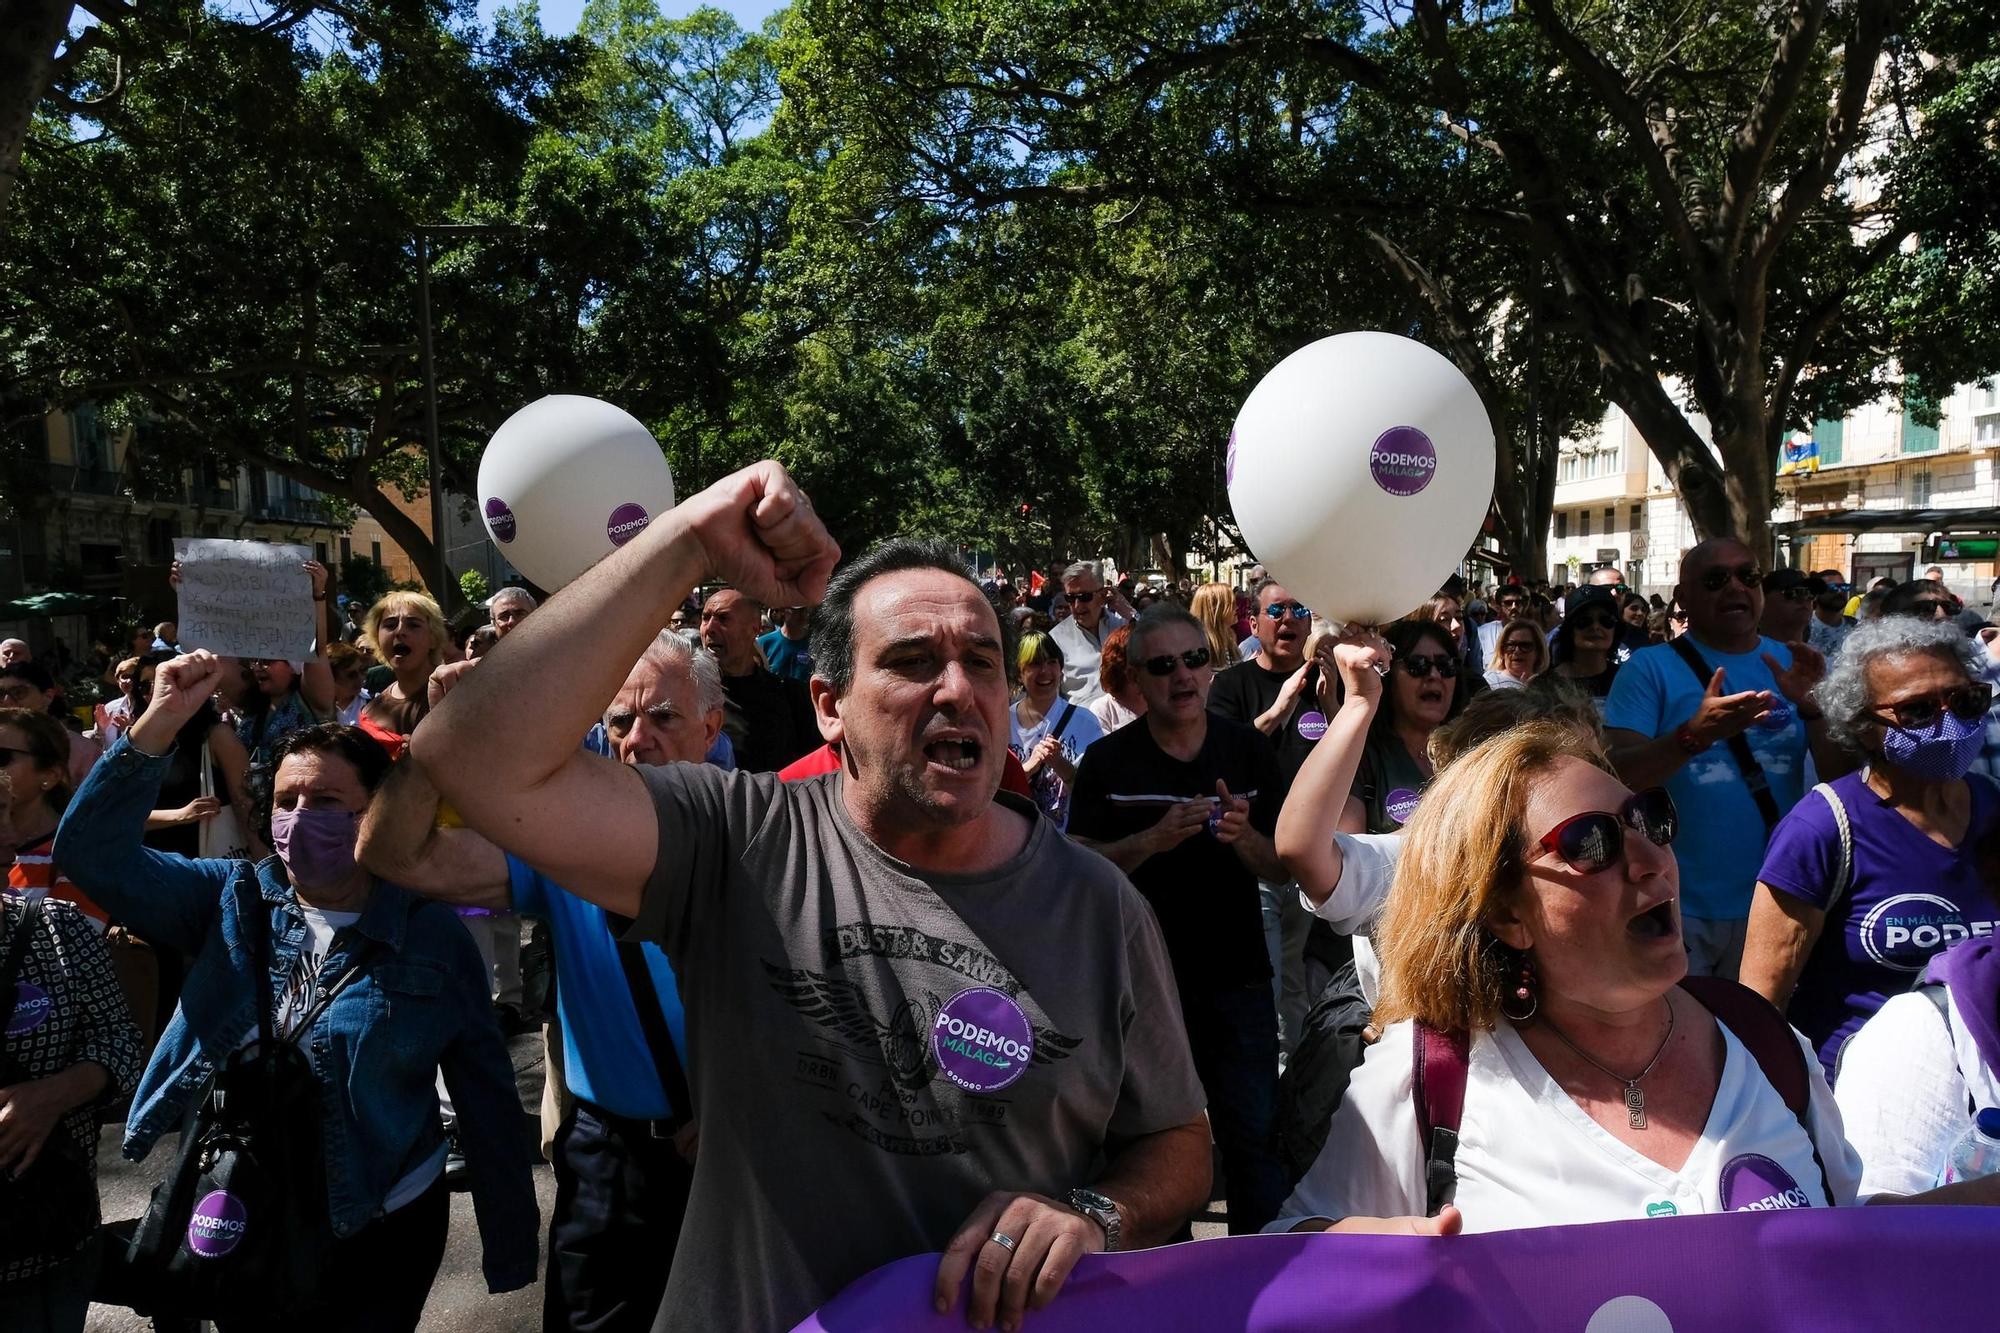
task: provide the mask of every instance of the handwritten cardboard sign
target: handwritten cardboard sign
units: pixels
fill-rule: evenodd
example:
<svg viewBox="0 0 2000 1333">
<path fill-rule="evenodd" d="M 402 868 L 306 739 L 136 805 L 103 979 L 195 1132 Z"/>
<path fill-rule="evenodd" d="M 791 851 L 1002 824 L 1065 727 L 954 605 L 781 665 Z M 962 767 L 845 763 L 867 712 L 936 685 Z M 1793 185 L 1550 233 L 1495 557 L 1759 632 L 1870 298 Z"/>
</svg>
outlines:
<svg viewBox="0 0 2000 1333">
<path fill-rule="evenodd" d="M 181 563 L 177 621 L 182 647 L 207 649 L 222 655 L 303 662 L 313 655 L 315 620 L 310 578 L 302 566 L 313 556 L 308 547 L 222 539 L 181 538 L 174 540 L 175 558 Z"/>
</svg>

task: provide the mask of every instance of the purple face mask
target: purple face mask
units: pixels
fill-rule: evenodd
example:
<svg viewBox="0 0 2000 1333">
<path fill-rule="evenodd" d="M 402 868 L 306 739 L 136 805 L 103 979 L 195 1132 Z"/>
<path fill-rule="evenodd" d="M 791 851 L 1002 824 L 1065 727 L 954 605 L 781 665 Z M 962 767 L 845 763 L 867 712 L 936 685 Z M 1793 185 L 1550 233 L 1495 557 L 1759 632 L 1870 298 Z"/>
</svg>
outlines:
<svg viewBox="0 0 2000 1333">
<path fill-rule="evenodd" d="M 1954 781 L 1964 777 L 1982 749 L 1985 737 L 1984 719 L 1967 723 L 1948 709 L 1942 709 L 1936 723 L 1924 729 L 1885 728 L 1882 745 L 1885 757 L 1899 767 L 1919 777 L 1935 781 Z"/>
<path fill-rule="evenodd" d="M 308 890 L 331 889 L 345 882 L 355 869 L 354 851 L 359 815 L 340 808 L 318 807 L 273 811 L 271 822 L 273 848 L 284 864 L 294 886 Z"/>
</svg>

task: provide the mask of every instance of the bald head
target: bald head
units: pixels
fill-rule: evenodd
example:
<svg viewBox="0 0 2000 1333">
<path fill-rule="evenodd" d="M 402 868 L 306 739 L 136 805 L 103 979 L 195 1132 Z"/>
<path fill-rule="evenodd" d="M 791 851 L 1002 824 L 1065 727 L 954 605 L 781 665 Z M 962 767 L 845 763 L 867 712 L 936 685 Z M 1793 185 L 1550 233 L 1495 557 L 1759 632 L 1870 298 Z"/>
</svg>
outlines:
<svg viewBox="0 0 2000 1333">
<path fill-rule="evenodd" d="M 1622 573 L 1614 566 L 1604 566 L 1592 571 L 1587 580 L 1590 585 L 1603 586 L 1622 585 L 1624 581 Z"/>
<path fill-rule="evenodd" d="M 12 666 L 26 663 L 32 660 L 32 651 L 26 642 L 18 638 L 0 639 L 0 666 Z"/>
<path fill-rule="evenodd" d="M 700 624 L 700 633 L 703 645 L 716 656 L 723 674 L 731 677 L 747 675 L 758 666 L 757 637 L 761 627 L 762 604 L 735 589 L 723 589 L 711 595 L 703 605 Z"/>
<path fill-rule="evenodd" d="M 1683 560 L 1676 596 L 1688 614 L 1690 631 L 1702 640 L 1726 652 L 1746 652 L 1755 647 L 1763 610 L 1762 569 L 1748 547 L 1732 537 L 1709 538 L 1689 550 Z"/>
</svg>

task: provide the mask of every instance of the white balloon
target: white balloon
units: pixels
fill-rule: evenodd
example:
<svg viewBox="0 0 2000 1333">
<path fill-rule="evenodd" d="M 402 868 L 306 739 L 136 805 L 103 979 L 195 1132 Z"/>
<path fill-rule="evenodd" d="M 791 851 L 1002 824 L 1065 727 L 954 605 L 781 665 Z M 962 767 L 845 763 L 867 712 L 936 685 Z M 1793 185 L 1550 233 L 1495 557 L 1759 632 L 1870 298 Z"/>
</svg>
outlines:
<svg viewBox="0 0 2000 1333">
<path fill-rule="evenodd" d="M 622 409 L 593 397 L 551 394 L 518 410 L 494 433 L 480 459 L 477 488 L 484 525 L 507 559 L 531 581 L 551 591 L 563 586 L 670 509 L 675 502 L 674 482 L 662 449 L 644 425 Z"/>
<path fill-rule="evenodd" d="M 1473 544 L 1490 507 L 1496 461 L 1492 427 L 1474 387 L 1444 356 L 1414 340 L 1379 332 L 1349 332 L 1318 340 L 1288 355 L 1256 385 L 1240 410 L 1228 445 L 1227 484 L 1233 511 L 1249 550 L 1290 593 L 1328 619 L 1379 625 L 1406 615 L 1433 594 Z"/>
</svg>

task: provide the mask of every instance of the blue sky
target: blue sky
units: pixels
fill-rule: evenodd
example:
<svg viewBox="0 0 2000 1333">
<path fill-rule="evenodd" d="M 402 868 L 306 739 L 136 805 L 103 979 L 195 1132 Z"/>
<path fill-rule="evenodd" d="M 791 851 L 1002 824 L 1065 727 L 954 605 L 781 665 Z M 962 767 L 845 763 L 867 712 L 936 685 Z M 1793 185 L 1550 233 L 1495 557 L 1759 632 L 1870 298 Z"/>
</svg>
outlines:
<svg viewBox="0 0 2000 1333">
<path fill-rule="evenodd" d="M 585 0 L 539 0 L 543 29 L 553 34 L 567 34 L 575 28 Z M 767 17 L 784 6 L 776 0 L 737 0 L 727 3 L 716 0 L 715 6 L 729 12 L 743 28 L 755 30 Z M 701 6 L 691 0 L 661 0 L 660 9 L 671 17 L 682 17 Z M 480 0 L 479 13 L 490 23 L 492 14 L 503 5 L 503 0 Z"/>
</svg>

